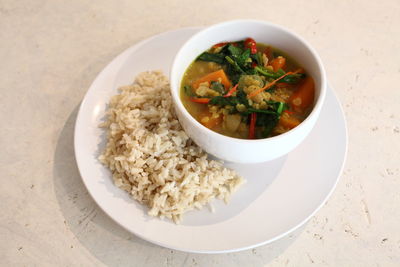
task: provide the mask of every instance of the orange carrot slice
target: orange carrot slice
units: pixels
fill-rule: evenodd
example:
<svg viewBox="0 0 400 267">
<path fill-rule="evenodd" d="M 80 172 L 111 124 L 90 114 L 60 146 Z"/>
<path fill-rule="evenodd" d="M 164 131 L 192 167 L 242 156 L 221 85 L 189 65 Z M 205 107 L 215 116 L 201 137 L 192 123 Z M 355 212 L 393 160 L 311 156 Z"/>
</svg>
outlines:
<svg viewBox="0 0 400 267">
<path fill-rule="evenodd" d="M 284 57 L 280 56 L 276 58 L 271 61 L 270 64 L 273 68 L 273 69 L 275 72 L 279 70 L 279 69 L 283 69 L 285 65 L 286 61 L 286 59 Z"/>
<path fill-rule="evenodd" d="M 192 102 L 203 104 L 208 104 L 210 100 L 209 98 L 200 98 L 192 97 L 188 99 Z"/>
<path fill-rule="evenodd" d="M 204 82 L 208 82 L 210 83 L 213 81 L 219 81 L 223 84 L 226 89 L 231 87 L 231 83 L 228 78 L 223 69 L 220 69 L 220 70 L 210 73 L 200 78 L 192 83 L 192 87 L 196 89 L 198 88 L 200 84 Z"/>
<path fill-rule="evenodd" d="M 298 89 L 293 93 L 289 100 L 289 102 L 296 111 L 296 109 L 300 110 L 303 110 L 311 106 L 314 100 L 315 91 L 314 88 L 314 83 L 313 79 L 309 76 L 308 75 L 300 85 Z"/>
<path fill-rule="evenodd" d="M 279 122 L 279 124 L 286 128 L 287 128 L 291 129 L 296 127 L 297 126 L 301 123 L 297 118 L 290 116 L 281 116 Z"/>
</svg>

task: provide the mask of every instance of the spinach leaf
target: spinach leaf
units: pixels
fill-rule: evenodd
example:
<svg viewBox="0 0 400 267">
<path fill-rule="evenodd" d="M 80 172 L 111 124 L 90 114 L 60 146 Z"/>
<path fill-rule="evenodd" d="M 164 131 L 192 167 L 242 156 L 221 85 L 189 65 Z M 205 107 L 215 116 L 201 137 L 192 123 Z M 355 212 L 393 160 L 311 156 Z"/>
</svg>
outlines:
<svg viewBox="0 0 400 267">
<path fill-rule="evenodd" d="M 278 78 L 283 75 L 287 73 L 281 69 L 279 69 L 274 73 L 276 74 Z"/>
<path fill-rule="evenodd" d="M 238 58 L 242 55 L 243 51 L 242 49 L 237 46 L 235 46 L 231 44 L 228 47 L 228 51 L 230 52 L 231 56 L 235 57 L 233 58 Z"/>
<path fill-rule="evenodd" d="M 260 127 L 264 127 L 262 129 L 258 134 L 258 138 L 265 138 L 270 136 L 273 130 L 277 125 L 279 121 L 280 116 L 281 115 L 276 112 L 274 114 L 260 113 L 257 114 L 256 126 Z"/>
<path fill-rule="evenodd" d="M 213 105 L 224 106 L 234 106 L 234 107 L 238 104 L 242 104 L 246 106 L 247 107 L 249 107 L 249 105 L 246 94 L 243 91 L 239 90 L 236 95 L 237 96 L 232 96 L 228 97 L 220 96 L 213 97 L 210 101 L 209 104 Z"/>
<path fill-rule="evenodd" d="M 270 120 L 268 124 L 264 126 L 264 128 L 261 133 L 263 139 L 264 138 L 268 137 L 270 136 L 272 131 L 276 126 L 277 125 L 279 120 L 276 118 L 271 120 Z"/>
<path fill-rule="evenodd" d="M 231 97 L 215 96 L 217 97 L 213 97 L 210 101 L 209 104 L 213 105 L 224 106 L 230 105 L 231 106 L 235 106 L 238 102 L 236 97 Z"/>
<path fill-rule="evenodd" d="M 286 76 L 277 82 L 282 82 L 292 84 L 296 84 L 294 83 L 300 82 L 298 81 L 306 76 L 305 74 L 291 74 Z"/>
<path fill-rule="evenodd" d="M 240 64 L 242 66 L 248 65 L 249 62 L 251 62 L 250 54 L 251 55 L 250 49 L 245 49 L 243 53 L 237 58 L 238 64 Z"/>
<path fill-rule="evenodd" d="M 286 109 L 288 109 L 288 105 L 286 103 L 282 102 L 269 101 L 269 105 L 271 109 L 266 110 L 262 109 L 258 109 L 250 108 L 247 109 L 247 112 L 251 113 L 256 112 L 257 114 L 256 126 L 259 127 L 263 127 L 261 131 L 261 132 L 258 133 L 258 137 L 261 138 L 265 138 L 270 136 L 272 132 L 272 131 L 276 126 L 278 124 L 281 113 Z"/>
<path fill-rule="evenodd" d="M 287 104 L 283 102 L 279 102 L 279 103 L 276 113 L 277 111 L 277 115 L 280 116 L 285 109 L 288 109 L 284 107 L 287 107 Z"/>
<path fill-rule="evenodd" d="M 233 67 L 232 65 L 227 65 L 226 72 L 227 76 L 228 76 L 232 83 L 233 84 L 237 84 L 241 76 L 241 73 L 236 72 Z"/>
<path fill-rule="evenodd" d="M 260 74 L 269 78 L 276 79 L 286 74 L 286 72 L 281 69 L 277 70 L 279 71 L 274 72 L 266 68 L 260 66 L 256 66 L 254 69 Z M 299 80 L 305 77 L 307 75 L 303 74 L 291 74 L 282 78 L 282 79 L 277 82 L 279 83 L 281 82 L 286 83 L 293 84 L 299 82 Z"/>
<path fill-rule="evenodd" d="M 272 71 L 269 70 L 265 68 L 260 66 L 257 66 L 253 69 L 260 74 L 269 78 L 277 79 L 279 76 L 277 78 L 277 74 Z"/>
<path fill-rule="evenodd" d="M 247 108 L 250 107 L 249 102 L 247 98 L 247 94 L 242 90 L 238 90 L 236 94 L 237 99 L 238 97 L 238 102 L 241 104 L 245 105 Z"/>
<path fill-rule="evenodd" d="M 257 65 L 263 66 L 263 64 L 262 53 L 260 52 L 255 53 L 257 54 L 253 54 L 249 56 L 251 57 L 253 61 L 257 63 Z"/>
<path fill-rule="evenodd" d="M 275 125 L 277 121 L 277 117 L 276 113 L 270 114 L 262 113 L 258 113 L 257 115 L 256 126 L 260 127 L 264 127 L 269 126 L 272 124 L 273 124 L 275 128 Z"/>
<path fill-rule="evenodd" d="M 226 59 L 228 63 L 232 65 L 234 70 L 237 72 L 241 73 L 245 73 L 245 71 L 241 68 L 237 62 L 230 57 L 229 56 L 225 56 L 225 60 Z"/>
<path fill-rule="evenodd" d="M 223 64 L 224 62 L 224 55 L 220 53 L 217 54 L 213 53 L 205 52 L 198 56 L 196 60 L 200 60 L 204 61 L 213 62 L 220 64 Z"/>
<path fill-rule="evenodd" d="M 228 50 L 230 53 L 230 58 L 234 61 L 235 61 L 238 66 L 243 70 L 248 66 L 251 61 L 250 55 L 251 55 L 250 49 L 241 49 L 240 47 L 232 45 L 230 45 L 228 46 Z"/>
<path fill-rule="evenodd" d="M 276 116 L 277 114 L 277 112 L 275 111 L 264 109 L 258 109 L 252 108 L 248 108 L 247 111 L 249 113 L 260 113 L 274 115 Z"/>
<path fill-rule="evenodd" d="M 225 88 L 223 84 L 219 82 L 213 81 L 212 80 L 210 88 L 215 91 L 220 92 L 218 93 L 224 94 L 225 90 Z"/>
<path fill-rule="evenodd" d="M 287 103 L 283 102 L 274 101 L 270 100 L 271 101 L 267 101 L 268 106 L 272 108 L 272 109 L 276 111 L 277 115 L 280 115 L 284 110 L 289 109 L 289 107 Z"/>
</svg>

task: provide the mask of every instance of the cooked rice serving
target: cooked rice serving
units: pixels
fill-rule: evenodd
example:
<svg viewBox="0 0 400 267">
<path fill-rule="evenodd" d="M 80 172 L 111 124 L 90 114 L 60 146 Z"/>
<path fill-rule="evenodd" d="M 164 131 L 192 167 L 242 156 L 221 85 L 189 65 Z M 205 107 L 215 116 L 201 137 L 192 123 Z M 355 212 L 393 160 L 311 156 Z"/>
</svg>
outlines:
<svg viewBox="0 0 400 267">
<path fill-rule="evenodd" d="M 153 71 L 139 74 L 132 85 L 124 86 L 119 89 L 120 93 L 112 97 L 107 110 L 107 121 L 100 126 L 107 128 L 107 146 L 98 159 L 111 170 L 115 185 L 129 192 L 134 199 L 148 206 L 148 215 L 171 218 L 177 224 L 181 219 L 182 214 L 195 208 L 200 209 L 215 198 L 223 199 L 227 203 L 230 196 L 244 181 L 235 171 L 225 168 L 221 162 L 207 159 L 207 154 L 200 149 L 186 134 L 177 119 L 172 102 L 168 79 L 160 72 Z"/>
</svg>

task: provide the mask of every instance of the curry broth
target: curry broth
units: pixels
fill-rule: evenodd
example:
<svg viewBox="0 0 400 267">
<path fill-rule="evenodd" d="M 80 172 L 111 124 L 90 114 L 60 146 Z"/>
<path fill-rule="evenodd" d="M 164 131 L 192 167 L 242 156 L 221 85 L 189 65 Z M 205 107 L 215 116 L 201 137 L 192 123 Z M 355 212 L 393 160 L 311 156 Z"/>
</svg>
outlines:
<svg viewBox="0 0 400 267">
<path fill-rule="evenodd" d="M 226 67 L 213 62 L 209 62 L 197 60 L 190 64 L 183 76 L 180 91 L 180 96 L 183 104 L 188 111 L 194 118 L 200 122 L 201 116 L 209 110 L 209 105 L 192 102 L 189 95 L 185 91 L 184 86 L 193 84 L 195 81 L 208 74 L 216 71 L 222 69 L 226 72 Z M 300 67 L 298 63 L 285 53 L 280 50 L 268 45 L 257 43 L 257 51 L 262 51 L 271 58 L 275 58 L 282 55 L 286 60 L 285 67 L 286 72 L 294 71 Z M 248 123 L 246 118 L 242 118 L 242 122 L 236 131 L 230 131 L 226 129 L 222 123 L 221 123 L 210 128 L 214 131 L 227 136 L 238 138 L 247 139 L 249 132 L 248 126 L 243 128 L 243 124 Z M 287 102 L 289 98 L 298 87 L 299 86 L 289 85 L 285 88 L 279 88 L 271 91 L 278 92 L 273 96 L 275 101 L 276 100 Z M 302 122 L 308 115 L 313 107 L 305 109 L 300 112 L 296 112 L 290 115 L 290 116 Z M 280 129 L 281 125 L 279 123 L 273 130 L 270 136 L 278 135 L 288 130 L 289 129 Z M 281 116 L 288 117 L 287 113 Z M 256 129 L 261 128 L 256 126 Z M 196 93 L 192 91 L 191 93 Z"/>
</svg>

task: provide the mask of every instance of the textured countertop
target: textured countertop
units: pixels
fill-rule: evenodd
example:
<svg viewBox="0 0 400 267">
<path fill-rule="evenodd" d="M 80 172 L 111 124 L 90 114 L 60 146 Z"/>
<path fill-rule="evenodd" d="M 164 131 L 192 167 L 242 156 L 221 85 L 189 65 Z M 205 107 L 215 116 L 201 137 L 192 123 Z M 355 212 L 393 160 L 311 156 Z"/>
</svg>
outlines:
<svg viewBox="0 0 400 267">
<path fill-rule="evenodd" d="M 0 265 L 5 266 L 295 266 L 400 266 L 400 87 L 400 2 L 396 0 L 368 1 L 361 0 L 345 1 L 226 1 L 77 1 L 15 1 L 1 0 L 0 5 L 0 118 L 3 123 L 0 132 L 0 172 L 1 176 L 0 199 Z M 202 255 L 185 253 L 159 247 L 130 234 L 117 225 L 100 210 L 89 196 L 81 181 L 75 162 L 73 147 L 73 130 L 79 104 L 92 81 L 110 60 L 130 46 L 157 33 L 189 26 L 204 26 L 225 20 L 247 18 L 266 20 L 286 26 L 304 37 L 317 49 L 325 64 L 329 78 L 345 110 L 349 132 L 349 150 L 344 172 L 336 189 L 329 201 L 305 226 L 288 236 L 269 245 L 238 253 L 215 255 Z"/>
</svg>

